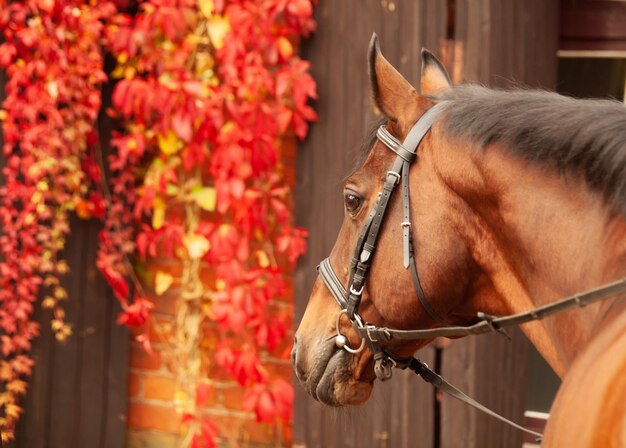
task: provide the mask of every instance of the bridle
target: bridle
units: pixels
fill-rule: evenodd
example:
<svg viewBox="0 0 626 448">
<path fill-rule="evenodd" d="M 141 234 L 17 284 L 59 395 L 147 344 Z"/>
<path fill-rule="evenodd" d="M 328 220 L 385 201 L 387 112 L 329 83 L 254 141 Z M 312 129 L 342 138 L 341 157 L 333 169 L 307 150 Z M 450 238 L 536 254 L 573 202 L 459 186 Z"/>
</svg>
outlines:
<svg viewBox="0 0 626 448">
<path fill-rule="evenodd" d="M 337 318 L 337 345 L 352 353 L 359 353 L 367 344 L 374 354 L 376 377 L 383 381 L 392 377 L 392 367 L 397 366 L 397 359 L 383 351 L 378 342 L 386 339 L 380 339 L 372 333 L 378 328 L 365 323 L 358 311 L 367 276 L 372 262 L 376 244 L 391 197 L 397 187 L 401 184 L 402 195 L 403 219 L 401 223 L 403 243 L 403 264 L 406 269 L 410 269 L 413 283 L 422 306 L 433 319 L 439 323 L 447 324 L 427 302 L 417 271 L 411 235 L 409 176 L 410 166 L 417 160 L 417 149 L 439 115 L 446 108 L 447 102 L 440 102 L 427 110 L 411 129 L 401 144 L 387 129 L 385 125 L 380 126 L 377 132 L 377 138 L 397 155 L 392 167 L 387 173 L 383 188 L 370 212 L 360 233 L 350 265 L 349 288 L 345 289 L 335 274 L 328 258 L 322 261 L 318 270 L 324 282 L 342 309 Z M 344 313 L 362 338 L 361 346 L 356 349 L 349 347 L 346 339 L 339 330 L 340 318 Z"/>
<path fill-rule="evenodd" d="M 391 378 L 393 368 L 410 369 L 439 389 L 519 429 L 539 437 L 543 436 L 514 423 L 478 403 L 450 384 L 416 357 L 402 358 L 386 351 L 380 343 L 395 340 L 415 340 L 439 337 L 455 337 L 496 331 L 505 334 L 503 328 L 541 319 L 550 315 L 589 304 L 626 291 L 626 278 L 602 286 L 523 313 L 498 318 L 484 313 L 478 313 L 479 323 L 469 326 L 453 326 L 441 317 L 427 301 L 419 279 L 411 235 L 409 174 L 410 166 L 416 161 L 419 145 L 430 130 L 442 111 L 447 107 L 448 102 L 442 101 L 429 108 L 412 127 L 402 143 L 391 134 L 383 124 L 377 131 L 376 137 L 397 155 L 391 168 L 387 173 L 383 188 L 367 218 L 358 239 L 350 265 L 349 285 L 346 289 L 336 275 L 327 257 L 318 266 L 319 274 L 341 309 L 337 317 L 335 344 L 352 354 L 360 353 L 366 346 L 373 352 L 375 373 L 378 380 L 385 381 Z M 443 326 L 436 328 L 416 330 L 400 330 L 381 327 L 365 322 L 358 312 L 368 273 L 371 265 L 381 227 L 392 195 L 398 185 L 401 185 L 403 214 L 402 228 L 404 269 L 409 269 L 413 283 L 422 307 L 432 319 Z M 340 322 L 344 313 L 350 321 L 355 331 L 361 339 L 360 347 L 356 348 L 349 347 L 346 337 L 340 332 Z"/>
</svg>

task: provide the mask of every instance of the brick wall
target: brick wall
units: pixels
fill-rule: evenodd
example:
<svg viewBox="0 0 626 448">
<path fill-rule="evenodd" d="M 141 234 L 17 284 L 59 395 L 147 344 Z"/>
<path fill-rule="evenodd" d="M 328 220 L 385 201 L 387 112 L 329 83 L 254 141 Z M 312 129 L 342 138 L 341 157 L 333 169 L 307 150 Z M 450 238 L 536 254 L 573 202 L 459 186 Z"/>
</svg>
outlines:
<svg viewBox="0 0 626 448">
<path fill-rule="evenodd" d="M 162 356 L 163 342 L 159 340 L 156 332 L 151 331 L 152 344 L 155 352 L 152 356 L 145 352 L 136 341 L 131 342 L 130 367 L 128 382 L 129 403 L 128 414 L 128 448 L 164 448 L 177 447 L 180 441 L 179 424 L 180 419 L 175 410 L 175 377 Z M 291 425 L 271 425 L 256 423 L 254 415 L 242 411 L 243 389 L 226 373 L 222 371 L 213 363 L 210 369 L 210 377 L 213 391 L 203 412 L 218 426 L 221 437 L 218 445 L 223 446 L 259 447 L 266 446 L 291 446 Z M 293 335 L 290 331 L 283 344 L 271 353 L 262 353 L 262 358 L 270 373 L 291 382 L 291 370 L 288 360 L 280 357 L 288 352 Z M 176 297 L 180 291 L 179 287 L 173 286 L 162 296 L 153 297 L 155 305 L 153 312 L 158 325 L 165 326 L 173 322 L 176 309 Z M 292 190 L 295 186 L 295 138 L 291 136 L 282 139 L 281 156 L 285 177 Z M 271 302 L 271 309 L 278 310 L 291 309 L 293 301 L 293 272 L 288 271 L 286 297 Z M 148 267 L 150 271 L 162 270 L 171 272 L 175 275 L 178 267 L 173 260 L 159 260 Z M 211 323 L 204 326 L 204 345 L 213 346 L 218 337 L 218 328 Z"/>
</svg>

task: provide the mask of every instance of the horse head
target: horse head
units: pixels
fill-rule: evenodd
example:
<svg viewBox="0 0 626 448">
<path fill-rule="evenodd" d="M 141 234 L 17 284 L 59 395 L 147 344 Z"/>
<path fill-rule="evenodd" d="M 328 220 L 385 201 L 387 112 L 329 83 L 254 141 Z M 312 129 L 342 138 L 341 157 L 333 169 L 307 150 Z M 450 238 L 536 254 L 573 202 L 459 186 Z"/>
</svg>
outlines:
<svg viewBox="0 0 626 448">
<path fill-rule="evenodd" d="M 428 328 L 456 320 L 449 311 L 459 311 L 459 298 L 471 296 L 473 292 L 468 290 L 474 269 L 469 252 L 459 235 L 450 216 L 457 199 L 438 173 L 438 153 L 443 142 L 436 124 L 419 143 L 417 159 L 406 174 L 406 189 L 392 195 L 381 219 L 379 233 L 366 280 L 359 296 L 359 317 L 365 322 L 397 329 Z M 356 350 L 363 342 L 323 281 L 318 276 L 295 338 L 292 360 L 297 377 L 309 393 L 319 401 L 332 406 L 359 405 L 369 398 L 376 375 L 374 371 L 374 351 L 371 346 Z M 437 98 L 451 88 L 448 75 L 439 61 L 429 51 L 423 50 L 420 93 L 383 57 L 375 34 L 371 41 L 368 55 L 371 86 L 375 104 L 384 116 L 383 134 L 402 141 L 420 118 L 438 102 Z M 367 233 L 376 212 L 372 212 L 384 189 L 392 166 L 399 156 L 378 140 L 371 144 L 365 161 L 345 181 L 343 191 L 345 209 L 341 230 L 327 262 L 336 277 L 339 289 L 348 289 L 358 254 L 355 248 Z M 409 356 L 430 340 L 381 343 L 383 350 L 397 357 Z M 407 220 L 403 196 L 410 192 L 410 214 Z M 411 267 L 407 261 L 406 238 L 410 239 Z M 418 278 L 412 278 L 411 268 L 420 274 Z M 346 338 L 337 344 L 337 333 Z M 353 353 L 340 349 L 344 345 Z M 394 173 L 399 183 L 400 173 Z M 419 289 L 424 291 L 420 300 Z"/>
</svg>

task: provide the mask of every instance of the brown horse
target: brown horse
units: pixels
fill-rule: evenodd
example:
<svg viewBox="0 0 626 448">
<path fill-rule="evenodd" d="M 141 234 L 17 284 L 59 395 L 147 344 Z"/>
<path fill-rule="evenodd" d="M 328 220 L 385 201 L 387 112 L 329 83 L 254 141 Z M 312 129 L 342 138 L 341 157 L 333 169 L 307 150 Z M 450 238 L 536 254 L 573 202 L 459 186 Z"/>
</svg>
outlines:
<svg viewBox="0 0 626 448">
<path fill-rule="evenodd" d="M 518 313 L 626 276 L 626 108 L 612 101 L 575 100 L 552 93 L 536 91 L 497 91 L 475 86 L 451 86 L 445 68 L 429 53 L 424 50 L 420 94 L 381 55 L 375 35 L 369 50 L 370 76 L 375 103 L 384 115 L 386 130 L 401 141 L 428 109 L 443 101 L 447 103 L 420 145 L 409 175 L 411 235 L 419 278 L 429 308 L 449 324 L 466 325 L 474 323 L 478 312 L 499 316 Z M 620 296 L 522 326 L 524 333 L 563 380 L 546 429 L 544 445 L 554 447 L 626 447 L 626 301 Z M 357 348 L 362 341 L 337 304 L 326 285 L 318 278 L 295 338 L 292 359 L 296 375 L 308 393 L 321 402 L 333 406 L 360 405 L 369 399 L 375 378 L 373 353 L 369 347 L 352 355 L 336 345 L 336 324 L 347 339 L 347 347 Z M 399 329 L 423 329 L 441 326 L 421 303 L 403 259 L 403 205 L 400 193 L 390 199 L 361 298 L 359 312 L 364 321 Z M 372 138 L 366 160 L 344 183 L 345 217 L 329 261 L 344 288 L 348 288 L 352 255 L 362 229 L 379 196 L 396 155 L 380 141 Z M 398 357 L 409 356 L 431 340 L 388 342 L 383 348 Z"/>
</svg>

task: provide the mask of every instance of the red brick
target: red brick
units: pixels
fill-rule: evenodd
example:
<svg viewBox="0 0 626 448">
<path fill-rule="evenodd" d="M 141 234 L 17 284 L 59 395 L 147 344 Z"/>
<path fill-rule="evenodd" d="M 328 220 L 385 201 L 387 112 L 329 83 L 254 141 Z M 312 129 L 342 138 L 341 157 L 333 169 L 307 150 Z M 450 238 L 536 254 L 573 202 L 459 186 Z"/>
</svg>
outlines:
<svg viewBox="0 0 626 448">
<path fill-rule="evenodd" d="M 208 377 L 215 380 L 230 381 L 234 379 L 231 374 L 224 369 L 213 360 L 208 367 Z"/>
<path fill-rule="evenodd" d="M 296 155 L 296 139 L 294 135 L 288 136 L 283 136 L 280 141 L 279 148 L 280 155 L 282 160 L 288 160 L 295 159 Z"/>
<path fill-rule="evenodd" d="M 151 298 L 154 304 L 153 312 L 167 315 L 171 316 L 175 316 L 178 308 L 178 297 L 180 297 L 180 288 L 176 286 L 172 286 L 167 292 L 160 296 L 153 294 Z"/>
<path fill-rule="evenodd" d="M 176 413 L 173 407 L 169 407 L 145 404 L 146 403 L 130 403 L 128 410 L 128 427 L 135 429 L 147 429 L 158 430 L 166 432 L 174 432 L 178 431 L 180 419 Z"/>
<path fill-rule="evenodd" d="M 243 400 L 245 393 L 242 387 L 233 385 L 233 386 L 228 387 L 220 390 L 221 400 L 222 405 L 228 409 L 239 410 L 243 410 Z"/>
<path fill-rule="evenodd" d="M 244 423 L 243 433 L 244 439 L 253 442 L 258 442 L 275 444 L 280 438 L 276 430 L 276 426 L 265 423 L 259 423 L 253 420 Z"/>
<path fill-rule="evenodd" d="M 149 399 L 166 400 L 170 401 L 173 400 L 176 386 L 176 383 L 174 379 L 160 376 L 148 376 L 150 375 L 144 377 L 143 382 L 143 388 L 144 398 Z"/>
<path fill-rule="evenodd" d="M 212 415 L 207 417 L 219 428 L 220 436 L 228 440 L 234 445 L 232 442 L 239 442 L 245 446 L 247 442 L 258 442 L 267 444 L 273 446 L 278 439 L 274 426 L 263 423 L 258 423 L 252 418 L 245 418 L 237 416 L 222 416 L 224 415 L 214 416 Z"/>
<path fill-rule="evenodd" d="M 131 398 L 136 398 L 140 397 L 142 393 L 142 389 L 141 378 L 140 376 L 136 374 L 131 372 L 128 379 L 128 396 Z"/>
<path fill-rule="evenodd" d="M 156 350 L 151 354 L 147 353 L 143 348 L 136 344 L 132 344 L 130 352 L 130 367 L 133 368 L 145 370 L 157 370 L 161 368 L 162 363 L 160 355 Z"/>
<path fill-rule="evenodd" d="M 288 363 L 281 363 L 273 362 L 270 360 L 263 363 L 264 366 L 268 371 L 272 377 L 280 377 L 284 379 L 290 383 L 292 376 L 292 366 Z"/>
</svg>

